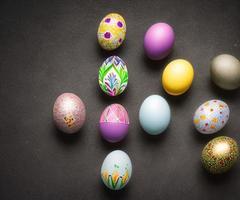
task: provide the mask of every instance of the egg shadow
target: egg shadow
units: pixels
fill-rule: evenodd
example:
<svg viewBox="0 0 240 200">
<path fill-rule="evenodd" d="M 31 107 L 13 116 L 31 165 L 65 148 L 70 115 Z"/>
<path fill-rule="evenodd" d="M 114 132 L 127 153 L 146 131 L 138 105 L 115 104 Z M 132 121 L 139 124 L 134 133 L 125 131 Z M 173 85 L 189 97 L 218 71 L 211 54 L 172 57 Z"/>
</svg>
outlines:
<svg viewBox="0 0 240 200">
<path fill-rule="evenodd" d="M 225 90 L 219 87 L 211 80 L 209 80 L 209 86 L 210 92 L 211 92 L 217 95 L 217 98 L 221 99 L 223 96 L 226 100 L 234 102 L 235 100 L 240 98 L 240 90 L 239 88 L 234 90 Z"/>
<path fill-rule="evenodd" d="M 172 128 L 168 127 L 165 131 L 158 135 L 151 135 L 146 132 L 141 126 L 138 126 L 138 128 L 137 132 L 138 132 L 140 136 L 139 137 L 142 143 L 144 143 L 144 144 L 152 146 L 155 145 L 157 146 L 158 145 L 165 142 L 166 138 L 167 138 L 171 131 L 170 129 Z"/>
<path fill-rule="evenodd" d="M 95 46 L 97 54 L 100 58 L 104 60 L 111 56 L 119 56 L 119 57 L 123 56 L 124 48 L 127 48 L 127 44 L 129 42 L 125 39 L 124 41 L 117 49 L 109 51 L 110 50 L 106 50 L 101 47 L 98 42 L 99 41 L 95 39 Z"/>
<path fill-rule="evenodd" d="M 234 166 L 228 171 L 224 173 L 220 174 L 212 174 L 205 169 L 204 168 L 201 162 L 202 161 L 199 161 L 198 168 L 198 174 L 199 178 L 197 179 L 200 179 L 207 184 L 210 184 L 216 186 L 222 185 L 226 185 L 233 180 L 235 176 L 234 174 L 237 173 L 237 169 L 236 166 Z"/>
<path fill-rule="evenodd" d="M 117 199 L 122 200 L 120 199 L 125 199 L 127 198 L 129 194 L 129 190 L 131 189 L 131 181 L 123 188 L 120 190 L 112 190 L 106 187 L 101 179 L 99 181 L 99 190 L 104 198 L 106 198 L 106 197 L 110 199 Z"/>
<path fill-rule="evenodd" d="M 143 50 L 142 55 L 142 60 L 146 67 L 146 69 L 153 71 L 156 71 L 163 70 L 168 63 L 172 60 L 173 53 L 171 52 L 168 56 L 161 60 L 152 60 L 149 58 L 147 56 Z"/>
<path fill-rule="evenodd" d="M 203 134 L 197 131 L 193 124 L 194 123 L 188 123 L 191 124 L 189 128 L 191 130 L 190 133 L 190 134 L 194 140 L 198 143 L 203 144 L 201 145 L 206 145 L 209 141 L 216 137 L 220 136 L 219 133 L 219 132 L 212 134 Z"/>
<path fill-rule="evenodd" d="M 175 106 L 180 106 L 185 103 L 188 99 L 189 98 L 190 98 L 192 94 L 191 95 L 192 91 L 192 87 L 191 87 L 183 94 L 175 96 L 173 95 L 168 94 L 164 89 L 161 83 L 160 87 L 159 92 L 160 90 L 160 95 L 161 93 L 163 97 L 174 106 L 177 105 Z"/>
<path fill-rule="evenodd" d="M 76 144 L 80 142 L 81 141 L 82 141 L 83 134 L 81 133 L 84 133 L 85 125 L 77 132 L 72 134 L 68 134 L 63 132 L 58 129 L 53 125 L 52 126 L 52 131 L 51 131 L 53 135 L 54 135 L 56 139 L 64 145 L 67 146 L 71 146 Z"/>
</svg>

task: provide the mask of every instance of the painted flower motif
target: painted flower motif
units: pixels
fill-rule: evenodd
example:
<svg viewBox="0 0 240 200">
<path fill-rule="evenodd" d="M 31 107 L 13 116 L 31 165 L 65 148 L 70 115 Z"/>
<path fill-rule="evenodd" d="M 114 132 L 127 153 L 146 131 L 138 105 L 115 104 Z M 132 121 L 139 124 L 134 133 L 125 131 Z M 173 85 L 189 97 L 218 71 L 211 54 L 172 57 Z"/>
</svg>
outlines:
<svg viewBox="0 0 240 200">
<path fill-rule="evenodd" d="M 112 176 L 112 184 L 114 188 L 115 188 L 119 180 L 120 176 L 118 172 L 119 171 L 115 171 L 113 172 L 111 178 Z"/>
<path fill-rule="evenodd" d="M 117 171 L 119 170 L 115 170 L 112 174 L 110 174 L 106 171 L 105 170 L 102 174 L 102 177 L 106 185 L 107 184 L 110 188 L 114 189 L 118 189 L 121 188 L 128 182 L 129 178 L 129 174 L 127 168 L 123 176 L 120 176 L 119 172 Z"/>
<path fill-rule="evenodd" d="M 99 84 L 102 90 L 107 94 L 111 96 L 116 96 L 120 94 L 124 91 L 127 86 L 128 80 L 128 72 L 126 66 L 126 65 L 122 59 L 116 56 L 112 56 L 108 58 L 107 58 L 102 65 L 99 70 Z"/>
<path fill-rule="evenodd" d="M 108 182 L 108 177 L 109 175 L 107 171 L 104 171 L 102 174 L 102 176 L 105 182 Z"/>
<path fill-rule="evenodd" d="M 110 96 L 115 96 L 117 92 L 118 79 L 117 81 L 116 76 L 114 73 L 110 73 L 109 75 L 108 73 L 108 76 L 105 80 L 105 84 L 107 88 L 108 93 L 109 91 Z"/>
<path fill-rule="evenodd" d="M 129 178 L 128 171 L 126 170 L 124 175 L 122 177 L 121 186 L 125 185 L 127 182 Z"/>
</svg>

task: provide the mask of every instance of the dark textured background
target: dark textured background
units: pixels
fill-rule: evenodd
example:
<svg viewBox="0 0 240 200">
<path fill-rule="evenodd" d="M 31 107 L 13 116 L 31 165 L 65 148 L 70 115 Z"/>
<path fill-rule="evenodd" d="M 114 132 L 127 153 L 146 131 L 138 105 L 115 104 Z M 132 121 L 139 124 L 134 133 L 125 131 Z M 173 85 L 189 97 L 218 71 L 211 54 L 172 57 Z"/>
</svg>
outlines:
<svg viewBox="0 0 240 200">
<path fill-rule="evenodd" d="M 229 53 L 239 58 L 240 48 L 240 0 L 212 1 L 180 1 L 176 0 L 132 1 L 101 0 L 95 1 L 64 1 L 56 0 L 2 1 L 0 3 L 0 167 L 0 200 L 38 200 L 115 199 L 151 200 L 160 199 L 240 199 L 240 162 L 229 173 L 218 176 L 211 176 L 201 168 L 200 155 L 202 148 L 211 138 L 221 135 L 227 135 L 235 138 L 240 144 L 240 90 L 227 92 L 217 88 L 210 82 L 209 71 L 210 59 L 221 53 Z M 80 96 L 87 106 L 87 121 L 81 132 L 76 135 L 65 135 L 55 130 L 52 121 L 52 107 L 56 97 L 64 92 L 73 92 Z M 150 137 L 141 130 L 138 120 L 138 111 L 142 101 L 151 94 L 159 94 L 165 97 L 171 106 L 172 120 L 169 129 L 159 137 Z M 205 101 L 216 97 L 227 102 L 231 110 L 230 120 L 225 128 L 217 134 L 210 136 L 204 136 L 196 132 L 192 124 L 192 116 L 196 108 Z M 100 179 L 100 168 L 103 160 L 108 153 L 116 149 L 122 149 L 128 153 L 133 162 L 133 175 L 129 184 L 123 191 L 113 192 L 105 188 Z M 100 91 L 97 83 L 98 69 L 104 60 L 112 54 L 118 55 L 127 62 L 129 73 L 129 86 L 124 94 L 116 98 L 109 98 Z M 195 70 L 195 78 L 191 90 L 183 96 L 172 97 L 165 94 L 159 81 L 164 65 L 175 58 L 185 58 L 193 63 Z M 113 145 L 102 140 L 98 132 L 98 121 L 101 113 L 106 106 L 114 102 L 123 104 L 129 112 L 131 123 L 129 135 L 123 142 Z M 144 33 L 152 23 L 164 21 L 173 26 L 176 34 L 176 41 L 173 53 L 162 62 L 153 62 L 144 57 L 143 42 Z M 122 47 L 115 52 L 108 53 L 100 49 L 96 40 L 96 33 L 100 21 L 107 13 L 115 11 L 123 15 L 127 23 L 127 38 Z"/>
</svg>

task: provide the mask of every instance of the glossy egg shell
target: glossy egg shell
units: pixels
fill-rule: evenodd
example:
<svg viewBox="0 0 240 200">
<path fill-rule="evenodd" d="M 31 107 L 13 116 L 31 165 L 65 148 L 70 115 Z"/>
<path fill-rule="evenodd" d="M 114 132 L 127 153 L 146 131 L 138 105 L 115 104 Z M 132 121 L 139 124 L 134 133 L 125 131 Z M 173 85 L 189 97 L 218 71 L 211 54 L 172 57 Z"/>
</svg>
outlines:
<svg viewBox="0 0 240 200">
<path fill-rule="evenodd" d="M 98 79 L 99 81 L 99 85 L 103 92 L 110 96 L 116 96 L 120 94 L 126 89 L 128 82 L 128 72 L 127 67 L 125 63 L 122 59 L 117 56 L 111 56 L 104 61 L 99 70 L 99 74 Z"/>
<path fill-rule="evenodd" d="M 118 142 L 125 138 L 128 132 L 129 124 L 129 119 L 128 114 L 126 110 L 122 105 L 118 104 L 110 104 L 112 105 L 107 106 L 103 112 L 102 112 L 99 123 L 100 132 L 103 138 L 109 142 Z"/>
<path fill-rule="evenodd" d="M 203 167 L 209 172 L 213 174 L 218 174 L 223 173 L 231 169 L 236 162 L 239 156 L 239 149 L 237 144 L 235 140 L 229 137 L 224 136 L 220 136 L 213 139 L 207 143 L 202 152 L 201 160 L 202 160 Z"/>
<path fill-rule="evenodd" d="M 238 59 L 231 55 L 227 54 L 222 54 L 217 56 L 212 60 L 210 70 L 212 81 L 218 86 L 223 89 L 229 90 L 233 90 L 239 88 L 240 86 L 240 62 Z"/>
<path fill-rule="evenodd" d="M 126 34 L 126 23 L 123 17 L 120 15 L 116 13 L 111 13 L 107 15 L 101 20 L 101 21 L 98 28 L 97 36 L 99 44 L 103 49 L 108 50 L 113 50 L 117 48 L 121 45 L 125 38 Z"/>
<path fill-rule="evenodd" d="M 230 111 L 228 105 L 224 102 L 220 100 L 211 100 L 206 102 L 199 106 L 199 107 L 195 112 L 193 119 L 194 124 L 197 130 L 201 133 L 206 134 L 210 134 L 215 133 L 222 129 L 226 124 L 228 122 Z"/>
<path fill-rule="evenodd" d="M 104 183 L 109 189 L 114 190 L 119 190 L 125 187 L 129 181 L 131 177 L 132 173 L 132 164 L 130 159 L 128 155 L 124 152 L 120 150 L 115 150 L 108 154 L 106 158 L 104 160 L 101 169 L 101 177 Z"/>
<path fill-rule="evenodd" d="M 62 93 L 56 100 L 53 107 L 53 119 L 55 124 L 58 129 L 66 133 L 75 133 L 80 130 L 84 123 L 86 118 L 86 111 L 85 106 L 81 99 L 76 95 L 72 93 Z"/>
<path fill-rule="evenodd" d="M 194 70 L 192 64 L 186 60 L 182 59 L 176 59 L 169 63 L 165 68 L 162 75 L 162 84 L 164 89 L 168 94 L 176 96 L 185 93 L 190 87 L 192 83 L 194 76 Z"/>
<path fill-rule="evenodd" d="M 158 95 L 151 95 L 144 100 L 140 108 L 139 113 L 139 119 L 141 127 L 148 133 L 151 135 L 157 135 L 165 131 L 168 126 L 170 122 L 171 115 L 170 108 L 166 100 L 162 97 Z"/>
<path fill-rule="evenodd" d="M 147 55 L 150 59 L 155 60 L 160 60 L 166 57 L 171 51 L 174 45 L 175 37 L 175 35 L 173 29 L 169 24 L 165 23 L 155 23 L 157 24 L 153 24 L 147 31 L 144 38 L 144 48 Z"/>
</svg>

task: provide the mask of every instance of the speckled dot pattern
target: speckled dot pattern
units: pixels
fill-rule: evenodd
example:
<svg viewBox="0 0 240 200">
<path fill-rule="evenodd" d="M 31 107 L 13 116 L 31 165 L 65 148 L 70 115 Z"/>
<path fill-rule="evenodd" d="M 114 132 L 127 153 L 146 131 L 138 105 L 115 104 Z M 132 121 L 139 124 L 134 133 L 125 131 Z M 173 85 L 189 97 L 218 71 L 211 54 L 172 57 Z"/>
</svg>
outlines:
<svg viewBox="0 0 240 200">
<path fill-rule="evenodd" d="M 86 115 L 86 111 L 85 106 L 81 99 L 76 95 L 72 93 L 63 93 L 63 94 L 59 96 L 56 100 L 54 104 L 53 111 L 53 119 L 58 129 L 66 133 L 74 133 L 80 130 L 80 129 L 83 125 L 85 121 Z"/>
<path fill-rule="evenodd" d="M 211 100 L 204 103 L 196 110 L 194 115 L 193 120 L 195 126 L 198 131 L 204 134 L 210 134 L 215 133 L 223 128 L 226 124 L 229 118 L 230 111 L 228 105 L 224 102 L 220 100 Z"/>
<path fill-rule="evenodd" d="M 224 136 L 220 136 L 213 139 L 209 142 L 207 144 L 204 148 L 202 152 L 202 162 L 205 169 L 210 172 L 210 173 L 215 174 L 223 173 L 229 170 L 234 164 L 237 160 L 239 156 L 239 151 L 238 146 L 235 140 L 229 137 Z"/>
</svg>

